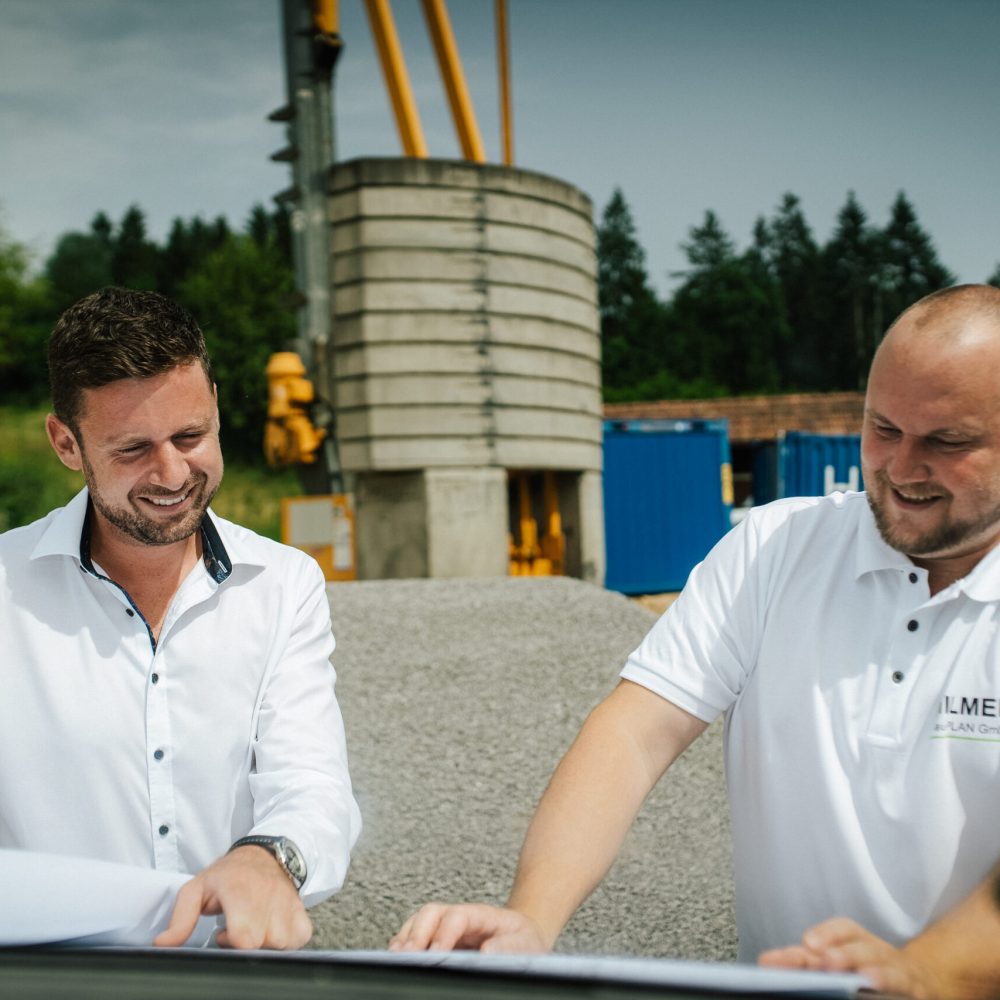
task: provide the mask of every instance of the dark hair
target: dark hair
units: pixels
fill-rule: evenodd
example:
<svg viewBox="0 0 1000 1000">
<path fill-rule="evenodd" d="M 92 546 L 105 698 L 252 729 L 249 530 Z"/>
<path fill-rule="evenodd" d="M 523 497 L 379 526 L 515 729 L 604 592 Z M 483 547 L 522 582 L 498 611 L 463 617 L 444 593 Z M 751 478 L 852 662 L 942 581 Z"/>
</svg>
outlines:
<svg viewBox="0 0 1000 1000">
<path fill-rule="evenodd" d="M 192 316 L 178 304 L 155 292 L 106 287 L 85 297 L 65 311 L 56 323 L 48 342 L 48 365 L 53 407 L 56 416 L 77 433 L 84 390 L 97 388 L 125 378 L 147 378 L 167 372 L 180 365 L 199 363 L 211 385 L 212 374 L 203 334 Z"/>
</svg>

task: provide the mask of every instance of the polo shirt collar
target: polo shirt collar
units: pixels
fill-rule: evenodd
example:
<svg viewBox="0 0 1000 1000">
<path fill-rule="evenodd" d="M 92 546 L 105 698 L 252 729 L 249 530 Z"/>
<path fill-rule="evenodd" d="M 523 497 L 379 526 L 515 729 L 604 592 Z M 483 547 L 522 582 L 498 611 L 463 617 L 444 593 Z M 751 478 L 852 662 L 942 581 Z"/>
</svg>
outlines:
<svg viewBox="0 0 1000 1000">
<path fill-rule="evenodd" d="M 889 546 L 880 535 L 870 508 L 866 505 L 861 515 L 855 558 L 855 578 L 859 579 L 866 573 L 882 570 L 913 571 L 927 573 L 916 566 L 908 557 Z M 954 586 L 973 600 L 987 602 L 1000 600 L 1000 545 L 997 545 L 979 562 L 967 576 L 956 582 Z"/>
<path fill-rule="evenodd" d="M 860 514 L 855 555 L 855 579 L 859 579 L 865 574 L 882 570 L 893 570 L 901 572 L 909 572 L 914 570 L 914 564 L 907 556 L 888 545 L 881 536 L 869 506 L 866 501 Z"/>
<path fill-rule="evenodd" d="M 93 574 L 94 570 L 90 554 L 89 492 L 85 487 L 61 510 L 55 511 L 31 555 L 31 559 L 53 555 L 69 556 L 78 560 L 82 568 Z M 219 521 L 210 510 L 203 519 L 201 529 L 204 565 L 209 576 L 219 585 L 232 574 L 234 561 L 222 536 L 227 522 Z M 260 560 L 249 558 L 235 560 L 260 566 Z M 242 548 L 237 541 L 235 548 Z"/>
</svg>

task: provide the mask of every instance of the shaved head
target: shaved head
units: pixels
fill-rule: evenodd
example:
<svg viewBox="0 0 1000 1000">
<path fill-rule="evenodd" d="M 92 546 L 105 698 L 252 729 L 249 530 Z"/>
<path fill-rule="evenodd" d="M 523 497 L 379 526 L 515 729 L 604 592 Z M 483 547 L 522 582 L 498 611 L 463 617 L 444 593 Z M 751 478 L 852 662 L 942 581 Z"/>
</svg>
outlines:
<svg viewBox="0 0 1000 1000">
<path fill-rule="evenodd" d="M 941 583 L 965 575 L 1000 538 L 1000 289 L 984 285 L 963 285 L 937 292 L 912 305 L 893 323 L 874 357 L 869 378 L 862 435 L 862 467 L 870 506 L 885 542 L 928 568 Z"/>
</svg>

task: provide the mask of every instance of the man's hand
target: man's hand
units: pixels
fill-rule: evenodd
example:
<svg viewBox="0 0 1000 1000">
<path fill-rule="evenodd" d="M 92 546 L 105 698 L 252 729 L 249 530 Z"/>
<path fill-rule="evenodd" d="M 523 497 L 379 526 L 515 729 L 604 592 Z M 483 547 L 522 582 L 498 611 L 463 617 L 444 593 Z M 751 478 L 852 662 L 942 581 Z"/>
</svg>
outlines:
<svg viewBox="0 0 1000 1000">
<path fill-rule="evenodd" d="M 234 850 L 220 858 L 179 889 L 169 925 L 154 941 L 156 946 L 173 947 L 182 945 L 192 933 L 200 916 L 224 914 L 226 927 L 217 934 L 217 943 L 224 947 L 247 949 L 256 948 L 293 949 L 305 946 L 312 934 L 312 925 L 299 896 L 290 879 L 273 856 L 261 847 L 247 845 Z"/>
<path fill-rule="evenodd" d="M 934 975 L 905 948 L 897 948 L 847 918 L 834 918 L 809 929 L 804 935 L 800 944 L 768 951 L 759 955 L 759 964 L 764 966 L 860 973 L 868 978 L 876 990 L 883 993 L 914 998 L 918 1000 L 939 1000 L 946 995 Z"/>
<path fill-rule="evenodd" d="M 482 904 L 459 904 L 451 905 L 432 903 L 424 906 L 407 920 L 388 945 L 390 951 L 450 950 L 459 949 L 496 953 L 536 953 L 549 951 L 551 946 L 546 943 L 538 926 L 526 916 L 515 910 Z"/>
</svg>

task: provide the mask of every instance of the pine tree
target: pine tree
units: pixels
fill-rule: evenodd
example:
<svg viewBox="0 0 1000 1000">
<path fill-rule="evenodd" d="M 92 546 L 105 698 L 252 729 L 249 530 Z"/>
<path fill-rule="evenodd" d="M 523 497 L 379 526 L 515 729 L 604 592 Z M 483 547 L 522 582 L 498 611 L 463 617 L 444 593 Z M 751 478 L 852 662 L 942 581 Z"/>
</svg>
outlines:
<svg viewBox="0 0 1000 1000">
<path fill-rule="evenodd" d="M 683 248 L 692 267 L 674 297 L 672 314 L 683 352 L 677 363 L 679 376 L 725 392 L 739 393 L 776 391 L 781 385 L 777 357 L 790 335 L 777 283 L 768 272 L 766 263 L 758 251 L 737 256 L 732 239 L 726 234 L 714 212 L 708 211 L 701 226 L 693 227 Z"/>
<path fill-rule="evenodd" d="M 891 207 L 890 220 L 879 241 L 880 259 L 875 282 L 875 336 L 880 340 L 886 326 L 907 307 L 929 293 L 954 283 L 956 278 L 939 262 L 931 237 L 920 227 L 915 210 L 902 191 Z"/>
<path fill-rule="evenodd" d="M 145 216 L 138 206 L 132 205 L 123 216 L 112 245 L 111 264 L 112 276 L 115 284 L 139 290 L 154 290 L 158 287 L 159 253 L 157 246 L 146 238 Z"/>
<path fill-rule="evenodd" d="M 638 241 L 632 216 L 621 190 L 616 188 L 603 213 L 597 232 L 598 294 L 601 325 L 604 385 L 613 388 L 631 385 L 663 366 L 663 310 L 649 286 L 645 265 L 645 254 Z"/>
<path fill-rule="evenodd" d="M 875 237 L 868 224 L 866 216 L 852 190 L 838 215 L 835 231 L 822 251 L 825 311 L 823 317 L 824 342 L 831 371 L 830 389 L 850 389 L 863 388 L 875 345 L 872 335 L 872 314 L 876 252 Z"/>
</svg>

